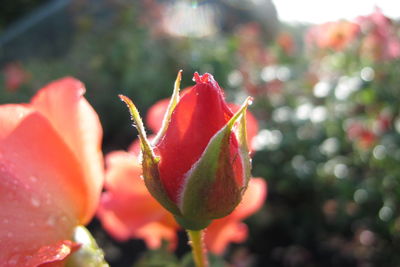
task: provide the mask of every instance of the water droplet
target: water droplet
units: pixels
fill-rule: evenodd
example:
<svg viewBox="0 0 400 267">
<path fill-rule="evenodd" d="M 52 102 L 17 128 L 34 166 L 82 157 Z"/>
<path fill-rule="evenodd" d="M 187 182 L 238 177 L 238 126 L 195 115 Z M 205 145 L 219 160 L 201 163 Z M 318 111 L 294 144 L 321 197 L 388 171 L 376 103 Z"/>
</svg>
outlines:
<svg viewBox="0 0 400 267">
<path fill-rule="evenodd" d="M 51 201 L 51 196 L 48 192 L 46 195 L 46 199 L 45 203 L 48 205 L 50 205 L 52 200 Z"/>
<path fill-rule="evenodd" d="M 55 216 L 51 216 L 47 219 L 46 224 L 49 226 L 55 226 L 56 224 L 56 218 Z"/>
<path fill-rule="evenodd" d="M 31 202 L 32 206 L 37 207 L 35 208 L 40 207 L 40 200 L 39 200 L 36 198 L 32 197 L 31 200 Z"/>
<path fill-rule="evenodd" d="M 15 259 L 10 259 L 8 262 L 9 265 L 16 265 L 17 264 L 17 260 Z"/>
</svg>

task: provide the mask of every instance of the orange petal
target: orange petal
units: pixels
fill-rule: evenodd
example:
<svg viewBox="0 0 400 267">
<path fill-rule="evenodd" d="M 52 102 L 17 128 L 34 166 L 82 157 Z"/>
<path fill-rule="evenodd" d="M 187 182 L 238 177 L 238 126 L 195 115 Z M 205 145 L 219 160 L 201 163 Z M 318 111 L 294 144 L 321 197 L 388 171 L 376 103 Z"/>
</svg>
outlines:
<svg viewBox="0 0 400 267">
<path fill-rule="evenodd" d="M 208 250 L 215 254 L 222 254 L 225 250 L 228 245 L 232 242 L 239 243 L 245 241 L 247 237 L 248 233 L 247 225 L 239 221 L 229 219 L 227 215 L 227 217 L 220 219 L 214 220 L 209 227 L 205 230 L 205 244 Z"/>
<path fill-rule="evenodd" d="M 17 262 L 17 266 L 24 266 L 24 261 L 42 247 L 71 237 L 74 227 L 78 224 L 77 219 L 86 209 L 86 192 L 82 177 L 83 171 L 80 164 L 75 156 L 43 115 L 24 105 L 2 105 L 0 109 L 0 243 L 0 262 Z"/>
<path fill-rule="evenodd" d="M 267 194 L 267 185 L 266 181 L 262 178 L 251 178 L 247 189 L 243 197 L 241 202 L 233 212 L 229 216 L 238 220 L 242 220 L 248 217 L 259 210 L 263 205 L 265 201 Z"/>
<path fill-rule="evenodd" d="M 164 115 L 168 107 L 170 100 L 171 99 L 162 99 L 151 106 L 147 113 L 146 120 L 147 126 L 155 133 L 157 133 L 159 129 L 160 130 L 162 125 L 162 121 L 164 117 Z"/>
<path fill-rule="evenodd" d="M 97 214 L 102 223 L 104 228 L 115 238 L 119 240 L 126 240 L 130 238 L 140 238 L 144 239 L 150 248 L 155 248 L 161 245 L 161 240 L 164 239 L 174 243 L 176 242 L 176 234 L 175 232 L 178 227 L 171 214 L 167 211 L 150 195 L 145 186 L 143 181 L 140 177 L 141 169 L 136 157 L 130 153 L 122 151 L 115 151 L 106 156 L 107 165 L 106 180 L 106 186 L 107 192 L 103 193 Z"/>
<path fill-rule="evenodd" d="M 85 186 L 82 188 L 87 191 L 87 210 L 80 219 L 81 224 L 87 223 L 91 218 L 97 206 L 100 193 L 103 181 L 103 162 L 101 148 L 102 129 L 97 114 L 83 96 L 85 89 L 81 82 L 72 78 L 65 78 L 51 83 L 39 91 L 32 100 L 33 107 L 40 111 L 51 123 L 54 128 L 67 144 L 80 163 L 85 173 Z"/>
<path fill-rule="evenodd" d="M 110 192 L 117 192 L 120 194 L 129 195 L 136 194 L 146 195 L 148 194 L 147 189 L 141 179 L 137 179 L 142 175 L 142 170 L 137 157 L 132 153 L 127 152 L 123 151 L 113 151 L 106 156 L 106 164 L 107 168 L 105 184 L 105 188 Z"/>
<path fill-rule="evenodd" d="M 68 240 L 64 240 L 52 245 L 45 246 L 40 248 L 37 252 L 25 265 L 26 266 L 54 267 L 64 266 L 64 262 L 67 257 L 81 246 Z"/>
</svg>

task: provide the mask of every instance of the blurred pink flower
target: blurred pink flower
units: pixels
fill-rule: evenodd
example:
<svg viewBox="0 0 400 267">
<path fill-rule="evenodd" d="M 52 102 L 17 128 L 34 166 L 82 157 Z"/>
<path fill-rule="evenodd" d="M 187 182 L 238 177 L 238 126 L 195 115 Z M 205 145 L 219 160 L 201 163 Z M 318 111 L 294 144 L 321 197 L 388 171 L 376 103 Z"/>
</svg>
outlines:
<svg viewBox="0 0 400 267">
<path fill-rule="evenodd" d="M 254 64 L 267 65 L 275 61 L 274 57 L 272 55 L 265 46 L 265 44 L 262 38 L 262 32 L 261 25 L 255 22 L 244 24 L 237 29 L 236 34 L 238 41 L 238 53 L 242 60 L 243 60 L 243 64 Z"/>
<path fill-rule="evenodd" d="M 370 57 L 374 60 L 388 60 L 395 59 L 400 57 L 400 38 L 397 36 L 395 28 L 391 20 L 385 16 L 379 8 L 376 8 L 374 12 L 367 16 L 360 16 L 357 20 L 366 36 L 363 40 L 361 47 L 361 51 L 365 56 Z"/>
<path fill-rule="evenodd" d="M 313 26 L 306 34 L 305 39 L 308 46 L 315 47 L 322 49 L 330 49 L 336 51 L 341 51 L 350 45 L 356 38 L 360 31 L 360 28 L 358 24 L 347 21 L 340 21 L 336 22 L 329 22 L 319 25 Z"/>
</svg>

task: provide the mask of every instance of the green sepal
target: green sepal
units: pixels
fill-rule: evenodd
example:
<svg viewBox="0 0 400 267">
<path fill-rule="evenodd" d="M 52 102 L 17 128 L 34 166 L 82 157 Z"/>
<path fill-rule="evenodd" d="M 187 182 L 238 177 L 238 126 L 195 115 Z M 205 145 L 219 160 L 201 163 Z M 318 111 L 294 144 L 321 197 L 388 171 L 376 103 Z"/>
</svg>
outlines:
<svg viewBox="0 0 400 267">
<path fill-rule="evenodd" d="M 238 125 L 237 134 L 240 149 L 241 157 L 243 162 L 245 173 L 245 180 L 244 187 L 242 188 L 242 192 L 246 190 L 251 177 L 251 161 L 250 154 L 247 142 L 247 126 L 246 115 L 247 109 L 245 109 L 241 117 L 240 121 Z M 252 101 L 251 99 L 250 97 L 250 101 Z"/>
<path fill-rule="evenodd" d="M 180 98 L 179 94 L 180 90 L 180 84 L 182 77 L 182 70 L 180 70 L 177 75 L 177 77 L 174 84 L 174 89 L 168 106 L 163 118 L 162 125 L 155 138 L 152 140 L 152 144 L 157 144 L 160 139 L 164 136 L 170 122 L 171 117 L 174 110 Z"/>
<path fill-rule="evenodd" d="M 169 198 L 164 188 L 160 179 L 158 168 L 159 157 L 156 157 L 151 146 L 146 134 L 142 120 L 136 107 L 132 101 L 127 97 L 119 94 L 120 99 L 126 103 L 129 109 L 134 125 L 138 129 L 140 143 L 142 154 L 142 162 L 143 176 L 145 184 L 148 190 L 153 197 L 162 205 L 168 210 L 172 213 L 180 215 L 180 211 L 176 204 Z"/>
<path fill-rule="evenodd" d="M 236 122 L 245 115 L 245 111 L 250 103 L 250 98 L 248 98 L 239 110 L 228 122 L 222 129 L 213 136 L 202 155 L 187 175 L 185 184 L 179 204 L 182 213 L 182 217 L 188 220 L 197 222 L 196 228 L 197 225 L 206 225 L 210 220 L 223 217 L 231 213 L 241 200 L 244 187 L 238 186 L 234 174 L 232 167 L 229 146 L 230 137 Z M 240 153 L 243 154 L 242 149 L 246 150 L 247 146 L 241 144 L 246 135 L 242 133 L 239 141 L 240 149 Z M 180 220 L 185 224 L 180 223 L 184 228 L 194 230 L 200 230 L 198 229 L 192 229 L 190 224 L 186 225 L 184 221 Z M 247 175 L 249 166 L 246 162 L 243 166 Z M 242 160 L 242 155 L 239 155 L 235 160 Z M 224 191 L 222 195 L 217 193 L 218 189 Z M 243 152 L 248 156 L 248 151 Z"/>
<path fill-rule="evenodd" d="M 148 190 L 153 197 L 165 208 L 173 214 L 180 215 L 181 213 L 179 209 L 175 203 L 169 198 L 162 184 L 159 173 L 158 164 L 158 157 L 155 163 L 147 154 L 143 154 L 142 166 L 143 172 L 143 176 L 145 184 Z"/>
<path fill-rule="evenodd" d="M 88 230 L 83 226 L 77 226 L 74 231 L 72 241 L 81 245 L 81 247 L 75 252 L 70 255 L 67 260 L 66 267 L 109 267 L 108 263 L 105 261 L 103 252 L 98 246 L 95 240 Z"/>
<path fill-rule="evenodd" d="M 175 220 L 185 229 L 192 230 L 196 231 L 204 229 L 213 221 L 211 220 L 207 220 L 201 219 L 201 220 L 194 218 L 196 219 L 193 219 L 189 217 L 185 217 L 177 215 L 174 215 Z"/>
</svg>

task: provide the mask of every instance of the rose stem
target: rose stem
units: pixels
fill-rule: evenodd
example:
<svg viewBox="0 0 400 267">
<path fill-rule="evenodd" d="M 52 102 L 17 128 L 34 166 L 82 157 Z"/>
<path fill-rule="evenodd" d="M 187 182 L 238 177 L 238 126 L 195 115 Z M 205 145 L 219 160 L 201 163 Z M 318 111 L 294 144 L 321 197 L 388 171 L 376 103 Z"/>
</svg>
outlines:
<svg viewBox="0 0 400 267">
<path fill-rule="evenodd" d="M 191 230 L 187 230 L 190 242 L 189 242 L 192 248 L 192 252 L 194 260 L 196 267 L 208 267 L 207 253 L 203 240 L 203 231 L 201 230 L 197 231 Z"/>
</svg>

